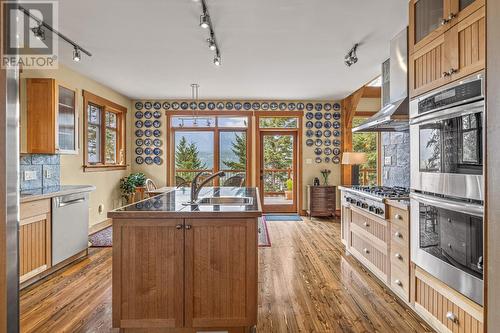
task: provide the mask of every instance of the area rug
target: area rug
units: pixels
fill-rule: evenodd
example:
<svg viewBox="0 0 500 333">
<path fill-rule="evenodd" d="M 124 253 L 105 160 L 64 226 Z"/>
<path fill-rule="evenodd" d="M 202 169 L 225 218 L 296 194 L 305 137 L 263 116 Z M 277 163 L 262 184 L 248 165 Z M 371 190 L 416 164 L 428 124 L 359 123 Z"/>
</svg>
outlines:
<svg viewBox="0 0 500 333">
<path fill-rule="evenodd" d="M 91 247 L 112 247 L 112 226 L 110 226 L 93 234 L 89 236 L 89 241 L 91 245 Z"/>
<path fill-rule="evenodd" d="M 266 221 L 303 221 L 301 217 L 299 215 L 295 214 L 264 214 Z"/>
<path fill-rule="evenodd" d="M 258 219 L 258 246 L 261 247 L 270 247 L 271 243 L 267 226 L 266 218 L 263 215 L 262 217 Z"/>
</svg>

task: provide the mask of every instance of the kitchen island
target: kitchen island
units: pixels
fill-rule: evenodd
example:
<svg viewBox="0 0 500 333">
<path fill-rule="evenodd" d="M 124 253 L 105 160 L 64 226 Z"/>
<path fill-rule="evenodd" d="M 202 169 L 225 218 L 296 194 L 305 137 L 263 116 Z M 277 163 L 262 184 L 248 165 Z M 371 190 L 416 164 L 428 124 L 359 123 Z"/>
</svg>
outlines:
<svg viewBox="0 0 500 333">
<path fill-rule="evenodd" d="M 257 237 L 258 219 L 262 214 L 257 188 L 208 187 L 201 190 L 197 204 L 189 204 L 191 191 L 187 188 L 169 189 L 164 193 L 107 213 L 113 220 L 113 326 L 121 329 L 125 332 L 212 332 L 249 332 L 257 322 Z"/>
</svg>

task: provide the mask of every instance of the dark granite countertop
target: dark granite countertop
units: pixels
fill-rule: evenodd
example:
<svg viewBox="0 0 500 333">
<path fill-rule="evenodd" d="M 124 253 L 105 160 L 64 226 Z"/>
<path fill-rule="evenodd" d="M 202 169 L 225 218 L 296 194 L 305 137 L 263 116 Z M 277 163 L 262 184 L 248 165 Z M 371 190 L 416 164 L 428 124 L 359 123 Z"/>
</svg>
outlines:
<svg viewBox="0 0 500 333">
<path fill-rule="evenodd" d="M 20 201 L 21 203 L 39 200 L 44 199 L 71 194 L 85 192 L 90 192 L 96 190 L 95 186 L 89 185 L 62 185 L 58 186 L 48 187 L 30 190 L 20 191 Z"/>
<path fill-rule="evenodd" d="M 262 215 L 260 200 L 257 188 L 235 187 L 205 187 L 200 192 L 199 199 L 206 197 L 250 197 L 253 199 L 251 205 L 192 205 L 186 204 L 190 199 L 190 188 L 174 188 L 168 189 L 163 193 L 147 199 L 114 210 L 108 213 L 108 217 L 115 218 L 189 218 L 216 217 L 256 217 Z"/>
</svg>

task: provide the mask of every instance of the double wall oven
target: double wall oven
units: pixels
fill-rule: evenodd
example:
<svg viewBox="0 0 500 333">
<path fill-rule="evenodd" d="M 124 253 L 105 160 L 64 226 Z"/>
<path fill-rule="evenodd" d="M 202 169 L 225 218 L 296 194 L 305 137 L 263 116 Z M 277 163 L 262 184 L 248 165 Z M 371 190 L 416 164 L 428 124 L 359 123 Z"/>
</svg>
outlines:
<svg viewBox="0 0 500 333">
<path fill-rule="evenodd" d="M 410 106 L 411 166 L 411 207 L 412 261 L 445 283 L 479 304 L 483 304 L 483 212 L 484 190 L 483 167 L 484 154 L 485 88 L 484 74 L 480 73 L 441 88 L 411 101 Z"/>
</svg>

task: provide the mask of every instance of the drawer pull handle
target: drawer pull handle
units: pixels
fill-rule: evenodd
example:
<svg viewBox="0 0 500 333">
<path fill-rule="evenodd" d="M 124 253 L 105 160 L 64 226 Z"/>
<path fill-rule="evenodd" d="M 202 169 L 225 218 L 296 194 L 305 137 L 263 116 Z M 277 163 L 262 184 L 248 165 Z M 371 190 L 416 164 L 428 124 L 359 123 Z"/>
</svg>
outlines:
<svg viewBox="0 0 500 333">
<path fill-rule="evenodd" d="M 458 319 L 456 315 L 455 314 L 451 312 L 447 312 L 446 317 L 446 318 L 454 323 L 458 323 Z"/>
<path fill-rule="evenodd" d="M 402 216 L 399 214 L 397 214 L 393 217 L 395 217 L 395 219 L 402 220 Z"/>
<path fill-rule="evenodd" d="M 177 231 L 178 230 L 183 228 L 183 225 L 181 224 L 177 224 L 176 227 Z"/>
<path fill-rule="evenodd" d="M 367 254 L 369 253 L 369 250 L 366 248 L 365 249 L 364 247 L 363 252 Z"/>
<path fill-rule="evenodd" d="M 397 278 L 394 282 L 395 284 L 401 287 L 402 286 L 402 282 L 398 279 Z"/>
<path fill-rule="evenodd" d="M 368 222 L 364 222 L 364 226 L 367 227 L 369 227 L 369 223 Z"/>
<path fill-rule="evenodd" d="M 399 232 L 395 232 L 394 236 L 397 238 L 402 238 L 402 234 Z"/>
<path fill-rule="evenodd" d="M 403 258 L 401 254 L 400 253 L 396 253 L 395 256 L 397 259 L 403 260 Z"/>
</svg>

